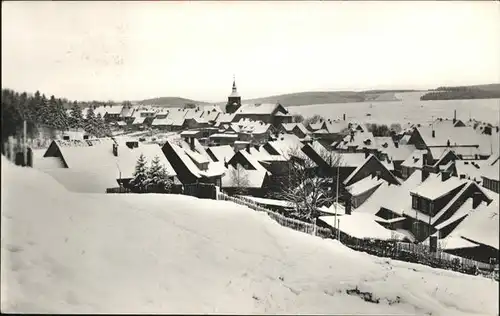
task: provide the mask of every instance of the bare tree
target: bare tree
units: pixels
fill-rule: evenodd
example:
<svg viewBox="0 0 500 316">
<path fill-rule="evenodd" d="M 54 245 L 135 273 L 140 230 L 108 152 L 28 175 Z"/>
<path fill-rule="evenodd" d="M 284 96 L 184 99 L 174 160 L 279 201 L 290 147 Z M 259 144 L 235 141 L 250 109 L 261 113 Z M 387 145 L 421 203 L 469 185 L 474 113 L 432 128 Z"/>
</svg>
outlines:
<svg viewBox="0 0 500 316">
<path fill-rule="evenodd" d="M 248 174 L 248 173 L 239 163 L 236 168 L 231 168 L 229 176 L 230 176 L 231 183 L 231 187 L 235 188 L 235 193 L 242 195 L 247 193 L 250 182 Z"/>
<path fill-rule="evenodd" d="M 320 147 L 315 149 L 318 154 L 324 161 L 330 170 L 328 173 L 319 175 L 317 164 L 314 162 L 302 152 L 301 147 L 297 146 L 289 149 L 285 155 L 289 162 L 288 177 L 281 182 L 281 190 L 276 195 L 294 205 L 295 209 L 294 215 L 299 218 L 304 220 L 311 221 L 315 220 L 319 215 L 318 208 L 324 205 L 331 205 L 334 201 L 336 195 L 335 190 L 335 186 L 337 174 L 335 169 L 339 165 L 341 159 L 339 155 Z"/>
</svg>

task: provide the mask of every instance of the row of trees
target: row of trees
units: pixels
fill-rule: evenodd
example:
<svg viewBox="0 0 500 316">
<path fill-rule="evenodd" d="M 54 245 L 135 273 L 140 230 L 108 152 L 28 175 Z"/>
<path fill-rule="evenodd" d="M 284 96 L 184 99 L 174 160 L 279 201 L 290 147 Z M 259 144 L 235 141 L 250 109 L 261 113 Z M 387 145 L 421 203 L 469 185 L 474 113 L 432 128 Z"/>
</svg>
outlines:
<svg viewBox="0 0 500 316">
<path fill-rule="evenodd" d="M 28 135 L 32 137 L 36 134 L 37 128 L 42 126 L 61 131 L 71 128 L 82 128 L 91 134 L 100 137 L 109 134 L 109 128 L 100 115 L 94 115 L 92 107 L 100 104 L 79 103 L 75 100 L 71 105 L 67 99 L 57 98 L 52 95 L 49 99 L 38 91 L 32 95 L 25 92 L 21 93 L 8 89 L 2 89 L 1 104 L 2 102 L 2 143 L 4 143 L 9 136 L 16 136 L 22 134 L 23 121 L 27 121 Z M 85 120 L 82 111 L 82 106 L 91 106 L 87 117 Z M 71 106 L 71 111 L 69 115 L 66 110 Z"/>
<path fill-rule="evenodd" d="M 368 124 L 367 127 L 368 131 L 372 133 L 374 137 L 391 137 L 393 132 L 398 133 L 402 131 L 402 129 L 401 125 L 397 123 L 394 123 L 389 126 L 385 124 Z"/>
<path fill-rule="evenodd" d="M 155 156 L 151 162 L 150 167 L 147 166 L 147 161 L 143 154 L 141 154 L 137 161 L 134 174 L 134 178 L 130 181 L 128 185 L 132 192 L 139 193 L 170 193 L 172 188 L 173 183 L 170 178 L 167 171 L 163 165 L 161 165 L 159 157 Z"/>
<path fill-rule="evenodd" d="M 436 90 L 423 95 L 420 99 L 423 100 L 446 100 L 469 99 L 479 99 L 500 98 L 500 91 L 491 90 L 487 90 L 474 87 L 440 87 Z"/>
</svg>

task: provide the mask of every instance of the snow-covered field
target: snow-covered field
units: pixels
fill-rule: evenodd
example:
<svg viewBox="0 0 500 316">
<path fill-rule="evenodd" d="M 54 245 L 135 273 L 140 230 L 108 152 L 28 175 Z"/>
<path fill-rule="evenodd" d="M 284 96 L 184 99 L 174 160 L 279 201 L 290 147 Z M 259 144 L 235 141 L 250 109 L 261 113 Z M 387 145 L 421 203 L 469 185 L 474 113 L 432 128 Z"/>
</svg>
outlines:
<svg viewBox="0 0 500 316">
<path fill-rule="evenodd" d="M 430 121 L 439 117 L 446 118 L 453 118 L 454 109 L 457 111 L 457 118 L 465 121 L 469 120 L 469 116 L 474 119 L 495 124 L 499 124 L 500 120 L 500 99 L 455 100 L 433 101 L 419 101 L 420 92 L 413 92 L 395 95 L 403 101 L 369 102 L 343 103 L 311 105 L 304 106 L 288 107 L 290 113 L 298 113 L 306 117 L 318 114 L 326 118 L 337 119 L 342 119 L 342 116 L 345 112 L 347 120 L 355 120 L 364 122 L 383 123 L 387 124 L 396 123 L 405 124 L 409 122 L 414 123 L 425 123 Z"/>
<path fill-rule="evenodd" d="M 440 315 L 498 315 L 498 283 L 488 279 L 375 257 L 350 250 L 334 241 L 321 239 L 281 227 L 265 215 L 228 202 L 205 200 L 173 195 L 127 195 L 81 194 L 69 192 L 48 175 L 35 169 L 15 167 L 2 157 L 1 306 L 2 312 L 72 313 L 277 313 Z M 371 293 L 373 302 L 367 302 L 353 292 L 356 288 L 361 292 Z"/>
</svg>

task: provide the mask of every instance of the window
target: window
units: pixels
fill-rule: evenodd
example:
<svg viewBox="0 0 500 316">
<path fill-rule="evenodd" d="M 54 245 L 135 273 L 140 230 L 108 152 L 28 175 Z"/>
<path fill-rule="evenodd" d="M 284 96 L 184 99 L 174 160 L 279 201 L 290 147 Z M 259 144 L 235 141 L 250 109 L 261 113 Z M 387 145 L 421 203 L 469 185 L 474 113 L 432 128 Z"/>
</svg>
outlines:
<svg viewBox="0 0 500 316">
<path fill-rule="evenodd" d="M 418 209 L 418 198 L 415 196 L 413 196 L 412 201 L 412 208 L 416 210 Z"/>
<path fill-rule="evenodd" d="M 422 207 L 421 211 L 425 213 L 428 213 L 428 200 L 424 199 L 422 201 Z"/>
</svg>

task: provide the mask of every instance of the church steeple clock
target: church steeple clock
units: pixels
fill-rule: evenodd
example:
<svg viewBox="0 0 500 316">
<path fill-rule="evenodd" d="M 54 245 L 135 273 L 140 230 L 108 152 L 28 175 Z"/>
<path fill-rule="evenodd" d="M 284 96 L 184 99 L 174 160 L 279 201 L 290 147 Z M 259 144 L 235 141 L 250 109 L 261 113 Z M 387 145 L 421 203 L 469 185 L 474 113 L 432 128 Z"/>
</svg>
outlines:
<svg viewBox="0 0 500 316">
<path fill-rule="evenodd" d="M 228 97 L 228 101 L 226 105 L 226 113 L 233 113 L 237 111 L 241 105 L 241 96 L 238 94 L 234 75 L 233 74 L 233 79 L 232 92 Z"/>
</svg>

